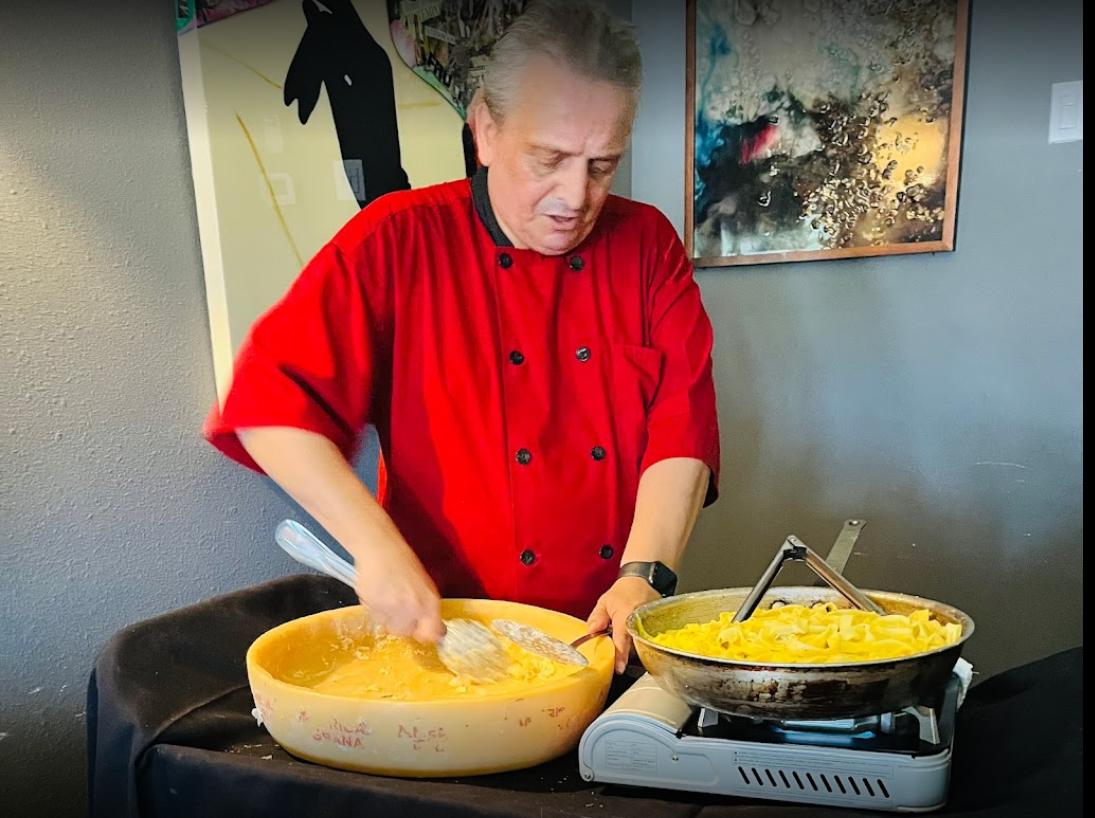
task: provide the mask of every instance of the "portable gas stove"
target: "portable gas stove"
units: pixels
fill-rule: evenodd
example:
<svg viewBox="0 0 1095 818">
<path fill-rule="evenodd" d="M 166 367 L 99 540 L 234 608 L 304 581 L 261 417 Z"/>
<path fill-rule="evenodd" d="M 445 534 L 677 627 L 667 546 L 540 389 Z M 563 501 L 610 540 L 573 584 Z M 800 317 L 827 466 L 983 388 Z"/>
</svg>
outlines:
<svg viewBox="0 0 1095 818">
<path fill-rule="evenodd" d="M 930 812 L 943 806 L 948 798 L 955 717 L 971 676 L 971 666 L 957 654 L 961 644 L 914 657 L 869 666 L 850 680 L 822 665 L 788 671 L 786 667 L 728 663 L 666 651 L 649 642 L 638 620 L 649 621 L 654 632 L 712 618 L 734 609 L 734 623 L 750 617 L 785 562 L 801 561 L 856 608 L 882 613 L 884 608 L 840 575 L 864 520 L 847 520 L 827 562 L 794 536 L 789 536 L 754 587 L 739 597 L 737 589 L 699 592 L 649 603 L 633 612 L 627 624 L 644 665 L 650 670 L 589 725 L 579 743 L 579 771 L 585 781 L 740 797 L 900 812 Z M 972 632 L 973 620 L 956 609 L 918 597 L 874 591 L 875 598 L 908 607 L 930 606 L 949 620 L 962 623 L 964 641 Z M 808 588 L 780 588 L 778 596 L 808 604 L 814 593 Z M 832 689 L 846 690 L 835 703 L 826 699 Z M 902 678 L 892 675 L 895 665 L 906 674 Z M 902 694 L 906 685 L 921 693 Z M 769 700 L 758 698 L 757 683 Z M 844 717 L 864 710 L 862 717 Z"/>
<path fill-rule="evenodd" d="M 663 689 L 648 672 L 591 724 L 578 745 L 578 768 L 585 781 L 813 804 L 923 813 L 945 805 L 950 781 L 950 758 L 960 686 L 958 675 L 951 676 L 938 701 L 892 713 L 826 722 L 780 722 L 712 711 L 686 704 Z"/>
<path fill-rule="evenodd" d="M 693 707 L 661 688 L 651 674 L 645 674 L 585 730 L 579 746 L 579 768 L 584 781 L 742 797 L 900 812 L 928 812 L 943 807 L 948 797 L 954 724 L 961 684 L 957 674 L 952 675 L 936 701 L 893 713 L 830 721 L 771 721 Z"/>
</svg>

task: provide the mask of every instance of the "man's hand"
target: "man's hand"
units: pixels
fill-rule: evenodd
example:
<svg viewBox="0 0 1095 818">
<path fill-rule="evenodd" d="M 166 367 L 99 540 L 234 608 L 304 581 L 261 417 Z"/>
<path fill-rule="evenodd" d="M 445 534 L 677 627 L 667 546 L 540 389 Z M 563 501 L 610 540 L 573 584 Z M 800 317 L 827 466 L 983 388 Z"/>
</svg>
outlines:
<svg viewBox="0 0 1095 818">
<path fill-rule="evenodd" d="M 356 592 L 361 603 L 367 609 L 374 624 L 384 632 L 396 636 L 412 637 L 422 643 L 435 643 L 445 632 L 440 613 L 440 599 L 436 586 L 413 551 L 402 540 L 376 543 L 370 548 L 367 561 L 360 563 L 356 573 Z"/>
<path fill-rule="evenodd" d="M 637 577 L 624 577 L 617 580 L 599 600 L 587 622 L 591 633 L 603 631 L 611 624 L 613 641 L 616 653 L 615 667 L 616 673 L 624 673 L 628 664 L 632 647 L 632 641 L 626 630 L 626 619 L 640 605 L 662 598 L 644 579 Z"/>
<path fill-rule="evenodd" d="M 690 458 L 670 458 L 651 465 L 640 478 L 634 520 L 630 536 L 621 559 L 621 565 L 633 561 L 660 561 L 675 570 L 700 510 L 707 488 L 710 471 L 702 461 Z M 631 640 L 626 631 L 626 618 L 640 605 L 661 598 L 645 579 L 638 577 L 624 577 L 618 579 L 600 599 L 587 621 L 591 632 L 602 631 L 611 623 L 616 653 L 616 671 L 623 674 L 630 657 Z"/>
<path fill-rule="evenodd" d="M 418 557 L 333 443 L 320 435 L 296 428 L 265 427 L 239 431 L 240 441 L 259 466 L 327 530 L 352 555 L 357 574 L 356 593 L 376 624 L 392 635 L 411 636 L 422 642 L 435 642 L 444 634 L 438 590 Z"/>
</svg>

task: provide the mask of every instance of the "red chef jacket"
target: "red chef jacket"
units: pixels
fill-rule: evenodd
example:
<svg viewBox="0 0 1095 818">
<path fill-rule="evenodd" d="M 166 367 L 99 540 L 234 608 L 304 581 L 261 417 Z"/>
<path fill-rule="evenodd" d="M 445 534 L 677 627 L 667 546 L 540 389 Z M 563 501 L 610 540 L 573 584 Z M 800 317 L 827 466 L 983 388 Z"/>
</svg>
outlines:
<svg viewBox="0 0 1095 818">
<path fill-rule="evenodd" d="M 214 406 L 205 425 L 206 438 L 229 457 L 261 473 L 235 436 L 236 429 L 276 424 L 324 434 L 351 460 L 366 425 L 375 425 L 381 446 L 378 497 L 446 597 L 491 597 L 543 606 L 585 618 L 615 579 L 634 515 L 638 481 L 645 468 L 662 459 L 685 456 L 702 460 L 712 471 L 705 506 L 717 497 L 720 452 L 711 359 L 712 333 L 684 248 L 668 220 L 652 206 L 609 196 L 592 234 L 568 255 L 554 257 L 514 248 L 499 227 L 487 195 L 485 167 L 473 178 L 387 195 L 358 212 L 313 259 L 281 299 L 254 324 L 242 346 L 223 406 Z"/>
</svg>

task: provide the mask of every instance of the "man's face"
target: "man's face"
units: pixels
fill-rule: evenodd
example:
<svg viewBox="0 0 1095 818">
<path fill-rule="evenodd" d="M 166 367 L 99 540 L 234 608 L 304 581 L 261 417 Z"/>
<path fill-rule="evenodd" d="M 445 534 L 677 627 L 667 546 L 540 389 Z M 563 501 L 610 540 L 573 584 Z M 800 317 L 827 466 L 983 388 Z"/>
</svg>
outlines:
<svg viewBox="0 0 1095 818">
<path fill-rule="evenodd" d="M 484 105 L 477 109 L 475 132 L 480 161 L 490 169 L 488 180 L 491 203 L 501 227 L 516 247 L 551 255 L 562 255 L 577 246 L 591 231 L 603 205 L 630 135 L 635 111 L 627 93 L 615 86 L 581 78 L 547 58 L 536 60 L 524 70 L 519 97 L 501 124 L 494 120 Z"/>
</svg>

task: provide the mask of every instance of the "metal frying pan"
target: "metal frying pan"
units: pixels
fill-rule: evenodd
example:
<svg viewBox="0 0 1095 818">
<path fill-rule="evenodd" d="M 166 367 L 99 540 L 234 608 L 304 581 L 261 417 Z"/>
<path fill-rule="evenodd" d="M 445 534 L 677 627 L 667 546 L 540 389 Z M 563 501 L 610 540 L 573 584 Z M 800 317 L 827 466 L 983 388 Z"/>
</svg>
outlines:
<svg viewBox="0 0 1095 818">
<path fill-rule="evenodd" d="M 974 621 L 965 613 L 944 603 L 905 594 L 856 589 L 797 538 L 789 537 L 754 587 L 713 590 L 679 595 L 642 605 L 628 618 L 627 627 L 644 667 L 666 689 L 692 705 L 768 719 L 843 719 L 892 712 L 923 703 L 942 689 L 960 657 L 964 645 L 974 631 Z M 708 657 L 668 648 L 651 641 L 650 636 L 690 624 L 710 621 L 731 609 L 746 619 L 760 605 L 789 604 L 813 605 L 819 602 L 881 610 L 886 613 L 907 614 L 926 608 L 940 621 L 963 626 L 959 642 L 927 653 L 893 659 L 844 664 L 763 664 Z M 788 559 L 804 562 L 834 587 L 769 587 L 779 569 Z"/>
</svg>

